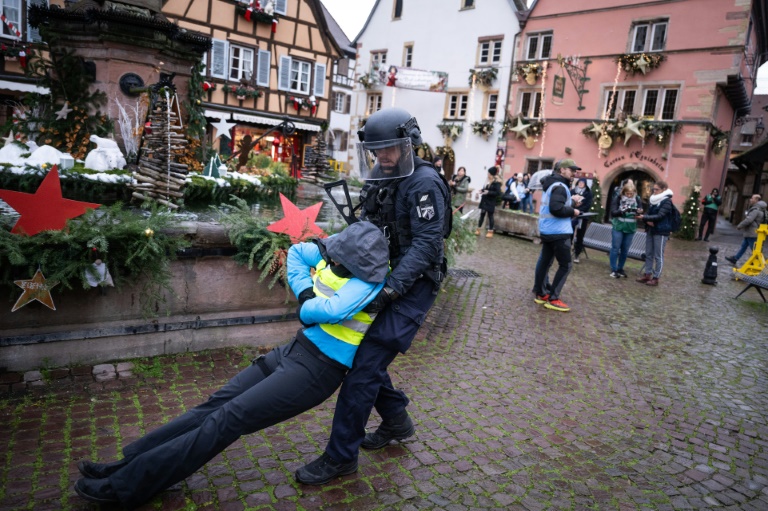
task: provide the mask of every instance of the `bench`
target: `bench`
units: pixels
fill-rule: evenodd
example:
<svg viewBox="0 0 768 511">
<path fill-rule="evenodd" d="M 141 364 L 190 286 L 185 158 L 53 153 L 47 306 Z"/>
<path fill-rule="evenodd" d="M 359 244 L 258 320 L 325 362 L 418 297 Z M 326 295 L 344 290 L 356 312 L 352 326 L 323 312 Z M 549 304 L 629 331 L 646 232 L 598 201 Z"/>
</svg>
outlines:
<svg viewBox="0 0 768 511">
<path fill-rule="evenodd" d="M 595 222 L 590 222 L 584 237 L 583 244 L 584 247 L 598 250 L 605 252 L 610 252 L 612 243 L 612 224 L 603 224 Z M 628 257 L 643 261 L 646 259 L 645 253 L 646 233 L 641 231 L 637 231 L 634 236 L 628 252 Z"/>
<path fill-rule="evenodd" d="M 735 298 L 736 299 L 748 290 L 753 287 L 757 290 L 764 302 L 766 302 L 766 297 L 762 294 L 762 289 L 768 289 L 768 265 L 757 275 L 749 275 L 738 272 L 733 273 L 735 278 L 748 284 Z"/>
</svg>

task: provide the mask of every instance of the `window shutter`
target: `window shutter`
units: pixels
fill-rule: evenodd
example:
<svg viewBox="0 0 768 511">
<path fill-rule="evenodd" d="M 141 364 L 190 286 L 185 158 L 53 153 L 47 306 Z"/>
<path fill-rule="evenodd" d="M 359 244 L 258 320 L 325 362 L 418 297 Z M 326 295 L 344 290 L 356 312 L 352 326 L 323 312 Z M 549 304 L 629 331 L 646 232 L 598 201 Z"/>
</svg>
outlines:
<svg viewBox="0 0 768 511">
<path fill-rule="evenodd" d="M 291 63 L 292 59 L 288 56 L 281 56 L 280 59 L 279 72 L 278 89 L 285 91 L 290 90 L 290 81 Z"/>
<path fill-rule="evenodd" d="M 39 33 L 39 29 L 31 27 L 28 23 L 27 26 L 26 40 L 29 42 L 41 42 L 42 39 Z M 31 5 L 41 5 L 47 7 L 48 5 L 47 0 L 28 0 L 27 5 L 27 11 Z M 27 15 L 27 19 L 29 19 L 29 15 Z"/>
<path fill-rule="evenodd" d="M 259 50 L 258 55 L 257 74 L 256 81 L 257 85 L 262 86 L 269 87 L 270 71 L 270 64 L 271 54 L 269 51 Z"/>
<path fill-rule="evenodd" d="M 348 140 L 348 134 L 347 132 L 343 132 L 341 136 L 340 149 L 338 150 L 342 151 L 346 151 L 347 150 Z"/>
<path fill-rule="evenodd" d="M 325 93 L 326 65 L 317 63 L 315 65 L 315 79 L 314 83 L 313 94 L 317 97 L 324 97 Z"/>
<path fill-rule="evenodd" d="M 282 15 L 286 15 L 287 13 L 287 0 L 276 0 L 274 5 L 275 9 L 275 12 Z"/>
<path fill-rule="evenodd" d="M 226 79 L 227 75 L 228 59 L 228 41 L 214 39 L 212 43 L 211 54 L 211 68 L 210 73 L 211 77 Z"/>
<path fill-rule="evenodd" d="M 348 114 L 350 113 L 351 109 L 351 95 L 346 95 L 345 103 L 343 113 Z"/>
</svg>

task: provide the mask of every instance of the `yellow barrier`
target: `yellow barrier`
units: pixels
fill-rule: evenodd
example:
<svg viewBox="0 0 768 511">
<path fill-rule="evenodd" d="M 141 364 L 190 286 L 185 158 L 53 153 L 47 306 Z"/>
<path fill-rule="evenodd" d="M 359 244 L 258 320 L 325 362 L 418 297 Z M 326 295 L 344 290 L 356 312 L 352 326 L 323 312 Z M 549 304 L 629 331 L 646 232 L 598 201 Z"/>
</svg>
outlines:
<svg viewBox="0 0 768 511">
<path fill-rule="evenodd" d="M 760 274 L 765 266 L 766 262 L 762 252 L 764 242 L 768 233 L 768 224 L 761 224 L 757 230 L 757 238 L 750 258 L 738 269 L 734 268 L 733 271 L 752 276 Z"/>
</svg>

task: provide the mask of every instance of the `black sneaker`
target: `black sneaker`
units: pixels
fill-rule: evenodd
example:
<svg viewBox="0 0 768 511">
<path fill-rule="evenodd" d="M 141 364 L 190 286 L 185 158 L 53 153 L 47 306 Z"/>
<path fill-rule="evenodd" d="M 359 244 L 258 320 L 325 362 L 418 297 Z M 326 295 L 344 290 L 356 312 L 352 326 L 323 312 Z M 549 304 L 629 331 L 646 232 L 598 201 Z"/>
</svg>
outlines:
<svg viewBox="0 0 768 511">
<path fill-rule="evenodd" d="M 297 482 L 309 485 L 321 485 L 326 483 L 337 477 L 354 473 L 358 470 L 358 462 L 356 459 L 350 462 L 344 463 L 337 462 L 326 452 L 322 456 L 310 463 L 298 469 L 295 473 L 295 478 Z"/>
<path fill-rule="evenodd" d="M 619 277 L 624 278 L 628 278 L 628 276 L 623 270 L 619 270 L 615 272 L 617 273 Z"/>
<path fill-rule="evenodd" d="M 730 256 L 726 256 L 725 259 L 726 260 L 735 265 L 737 264 L 738 260 L 734 257 Z"/>
<path fill-rule="evenodd" d="M 610 274 L 610 277 L 615 278 L 620 278 L 620 274 L 616 271 L 612 271 Z"/>
<path fill-rule="evenodd" d="M 116 493 L 112 488 L 108 479 L 95 479 L 81 478 L 75 483 L 74 488 L 77 494 L 82 498 L 88 501 L 96 503 L 118 503 L 119 501 Z"/>
<path fill-rule="evenodd" d="M 83 476 L 90 479 L 98 479 L 107 478 L 129 463 L 124 459 L 114 462 L 105 464 L 92 462 L 87 460 L 80 461 L 77 465 L 78 469 Z"/>
<path fill-rule="evenodd" d="M 360 446 L 365 449 L 378 449 L 383 447 L 390 443 L 390 441 L 395 440 L 401 441 L 413 435 L 415 431 L 415 427 L 406 411 L 400 416 L 388 421 L 384 420 L 374 433 L 367 433 Z"/>
</svg>

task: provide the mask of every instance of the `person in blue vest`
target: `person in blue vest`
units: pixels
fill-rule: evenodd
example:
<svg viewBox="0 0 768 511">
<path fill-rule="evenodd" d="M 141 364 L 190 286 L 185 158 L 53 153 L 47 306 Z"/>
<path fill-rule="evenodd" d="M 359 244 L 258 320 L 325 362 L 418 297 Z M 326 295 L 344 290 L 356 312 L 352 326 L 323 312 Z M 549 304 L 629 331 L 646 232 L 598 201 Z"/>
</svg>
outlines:
<svg viewBox="0 0 768 511">
<path fill-rule="evenodd" d="M 552 174 L 542 179 L 542 197 L 538 225 L 542 248 L 535 270 L 534 297 L 535 303 L 543 305 L 548 309 L 567 313 L 571 308 L 559 298 L 572 267 L 571 250 L 571 243 L 573 235 L 573 226 L 571 219 L 579 216 L 578 206 L 581 201 L 581 195 L 571 196 L 570 187 L 574 171 L 581 170 L 572 159 L 564 159 L 556 162 Z M 548 277 L 549 270 L 556 259 L 558 263 L 558 268 L 550 285 Z"/>
<path fill-rule="evenodd" d="M 371 305 L 381 309 L 359 349 L 339 392 L 330 437 L 323 455 L 295 471 L 295 479 L 302 484 L 322 485 L 337 477 L 357 472 L 359 448 L 378 449 L 395 440 L 403 440 L 415 434 L 415 427 L 406 409 L 410 399 L 401 390 L 395 389 L 386 369 L 398 354 L 406 352 L 434 302 L 447 269 L 444 253 L 444 238 L 450 234 L 452 217 L 448 184 L 432 165 L 416 156 L 414 149 L 423 143 L 417 120 L 401 108 L 386 108 L 372 114 L 358 134 L 359 172 L 366 183 L 361 192 L 361 218 L 374 223 L 387 234 L 392 269 L 385 286 Z M 365 427 L 374 406 L 383 421 L 375 431 L 367 433 Z"/>
<path fill-rule="evenodd" d="M 337 235 L 313 242 L 293 245 L 287 254 L 287 272 L 289 285 L 299 299 L 298 318 L 303 325 L 292 341 L 261 356 L 200 405 L 123 448 L 123 459 L 110 463 L 79 462 L 78 468 L 84 477 L 75 482 L 75 490 L 85 500 L 100 503 L 119 503 L 126 508 L 136 508 L 163 490 L 188 477 L 243 435 L 255 432 L 293 417 L 320 404 L 334 393 L 351 367 L 360 343 L 377 314 L 362 311 L 383 289 L 388 270 L 389 251 L 386 239 L 380 230 L 370 222 L 356 222 Z"/>
</svg>

